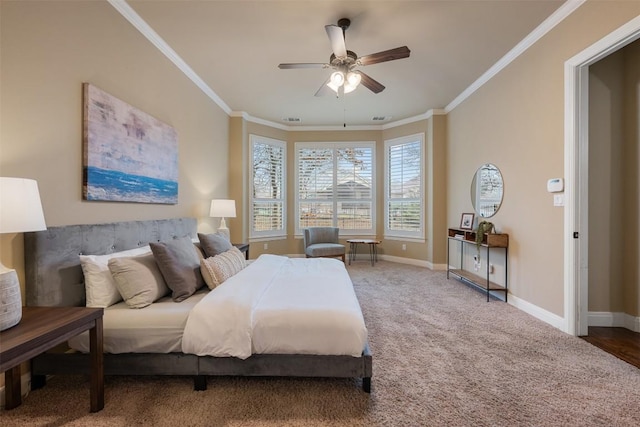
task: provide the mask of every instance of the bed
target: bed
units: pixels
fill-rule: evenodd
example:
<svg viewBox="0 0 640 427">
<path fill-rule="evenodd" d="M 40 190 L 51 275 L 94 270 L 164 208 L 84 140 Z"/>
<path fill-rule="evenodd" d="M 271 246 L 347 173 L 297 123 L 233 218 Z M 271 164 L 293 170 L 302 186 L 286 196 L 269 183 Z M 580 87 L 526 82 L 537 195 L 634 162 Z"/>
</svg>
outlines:
<svg viewBox="0 0 640 427">
<path fill-rule="evenodd" d="M 363 391 L 370 392 L 372 372 L 372 356 L 365 335 L 358 332 L 356 341 L 348 330 L 333 340 L 320 337 L 314 341 L 304 342 L 307 337 L 318 319 L 305 320 L 303 307 L 310 298 L 322 305 L 324 293 L 316 293 L 318 283 L 306 280 L 305 269 L 335 269 L 336 273 L 350 282 L 345 268 L 339 261 L 324 259 L 320 261 L 328 264 L 307 263 L 302 259 L 264 255 L 211 292 L 205 286 L 181 303 L 172 302 L 170 297 L 163 297 L 144 309 L 129 309 L 122 301 L 105 309 L 104 330 L 104 375 L 172 375 L 193 376 L 195 390 L 206 390 L 208 376 L 277 376 L 361 378 Z M 151 242 L 162 242 L 187 236 L 195 239 L 197 222 L 192 218 L 171 219 L 53 227 L 44 231 L 25 233 L 26 306 L 84 306 L 87 299 L 80 255 L 103 255 L 143 247 Z M 72 351 L 45 353 L 33 359 L 31 369 L 33 386 L 43 386 L 45 375 L 89 373 L 89 358 L 81 335 L 71 343 Z M 234 321 L 239 324 L 251 322 L 251 339 L 247 342 L 244 331 L 232 330 L 207 331 L 215 321 L 204 317 L 199 322 L 214 322 L 198 327 L 197 317 L 209 312 L 237 316 L 258 301 L 265 307 L 260 311 Z M 287 277 L 287 283 L 306 283 L 307 287 L 280 288 L 270 283 L 260 285 L 257 280 L 270 269 L 278 270 Z M 234 333 L 240 348 L 230 351 L 215 344 Z M 134 330 L 148 320 L 140 320 L 141 315 L 157 326 L 157 330 L 147 331 L 145 340 L 140 340 L 140 331 Z M 256 289 L 257 294 L 240 297 L 236 291 L 242 282 Z M 335 351 L 321 343 L 341 341 L 351 345 L 351 349 Z M 261 339 L 261 330 L 280 330 L 275 347 L 273 338 Z M 275 313 L 287 309 L 288 320 L 284 322 Z M 283 302 L 282 295 L 292 295 L 296 305 Z M 357 319 L 358 312 L 346 316 Z M 203 344 L 202 337 L 210 340 L 209 344 Z M 337 324 L 344 324 L 349 319 L 341 319 Z M 183 332 L 175 325 L 185 325 Z M 186 339 L 189 330 L 196 331 Z M 291 325 L 297 325 L 298 330 L 291 330 Z"/>
</svg>

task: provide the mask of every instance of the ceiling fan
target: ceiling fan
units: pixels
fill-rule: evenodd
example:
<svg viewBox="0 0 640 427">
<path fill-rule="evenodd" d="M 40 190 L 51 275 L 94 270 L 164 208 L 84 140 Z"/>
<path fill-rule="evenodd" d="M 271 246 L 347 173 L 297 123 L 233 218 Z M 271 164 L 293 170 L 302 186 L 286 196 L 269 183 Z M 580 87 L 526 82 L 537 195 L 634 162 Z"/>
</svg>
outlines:
<svg viewBox="0 0 640 427">
<path fill-rule="evenodd" d="M 383 62 L 410 57 L 410 51 L 408 47 L 404 46 L 360 57 L 352 51 L 346 49 L 345 40 L 345 33 L 351 23 L 349 19 L 343 18 L 338 21 L 338 25 L 326 25 L 325 29 L 329 38 L 333 52 L 328 63 L 282 63 L 277 66 L 281 69 L 317 68 L 331 68 L 335 70 L 314 96 L 321 96 L 333 92 L 338 95 L 342 92 L 348 93 L 354 90 L 360 83 L 376 94 L 384 90 L 385 86 L 361 71 L 354 69 L 359 66 L 365 66 Z"/>
</svg>

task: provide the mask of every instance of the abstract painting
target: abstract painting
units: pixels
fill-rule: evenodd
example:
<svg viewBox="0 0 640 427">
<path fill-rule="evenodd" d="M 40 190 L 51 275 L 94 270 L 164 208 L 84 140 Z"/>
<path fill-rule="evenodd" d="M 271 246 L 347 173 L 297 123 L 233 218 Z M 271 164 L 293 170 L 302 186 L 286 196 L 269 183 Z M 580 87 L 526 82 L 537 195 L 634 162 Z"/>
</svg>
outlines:
<svg viewBox="0 0 640 427">
<path fill-rule="evenodd" d="M 84 82 L 84 135 L 83 196 L 85 200 L 172 204 L 178 204 L 178 167 L 177 134 L 174 128 L 114 97 L 91 84 Z"/>
</svg>

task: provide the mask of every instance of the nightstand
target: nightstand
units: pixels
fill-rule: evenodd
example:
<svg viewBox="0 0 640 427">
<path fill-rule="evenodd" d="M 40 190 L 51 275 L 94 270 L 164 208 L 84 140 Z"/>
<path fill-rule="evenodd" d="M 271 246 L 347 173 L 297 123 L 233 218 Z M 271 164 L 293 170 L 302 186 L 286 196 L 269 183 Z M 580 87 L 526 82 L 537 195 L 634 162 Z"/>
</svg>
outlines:
<svg viewBox="0 0 640 427">
<path fill-rule="evenodd" d="M 5 389 L 6 409 L 13 409 L 21 404 L 20 364 L 66 341 L 70 338 L 89 329 L 90 335 L 91 369 L 90 380 L 90 406 L 91 412 L 100 411 L 104 406 L 103 333 L 103 308 L 73 307 L 23 307 L 21 321 L 16 325 L 0 333 L 0 340 L 2 344 L 0 351 L 0 372 L 5 372 Z"/>
<path fill-rule="evenodd" d="M 233 247 L 234 246 L 239 249 L 239 250 L 245 254 L 245 259 L 248 260 L 249 260 L 249 243 L 233 243 Z"/>
</svg>

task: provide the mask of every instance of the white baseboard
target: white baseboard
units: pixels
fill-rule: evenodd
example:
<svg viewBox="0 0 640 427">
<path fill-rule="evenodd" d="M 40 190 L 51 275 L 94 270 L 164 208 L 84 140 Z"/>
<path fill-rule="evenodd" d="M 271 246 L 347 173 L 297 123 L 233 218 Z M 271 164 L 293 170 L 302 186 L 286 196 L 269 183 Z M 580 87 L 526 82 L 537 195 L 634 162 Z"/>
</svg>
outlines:
<svg viewBox="0 0 640 427">
<path fill-rule="evenodd" d="M 588 312 L 588 326 L 611 327 L 622 327 L 635 332 L 640 332 L 640 317 L 633 316 L 622 312 Z"/>
<path fill-rule="evenodd" d="M 21 374 L 21 393 L 23 398 L 27 396 L 30 390 L 30 385 L 31 377 L 29 372 Z M 3 385 L 0 389 L 0 406 L 3 410 L 5 407 L 5 389 L 7 388 Z"/>
<path fill-rule="evenodd" d="M 569 332 L 566 329 L 566 323 L 564 318 L 557 315 L 526 301 L 511 294 L 508 297 L 508 302 L 515 307 L 565 332 Z"/>
<path fill-rule="evenodd" d="M 564 318 L 537 306 L 513 295 L 509 293 L 508 303 L 515 307 L 552 326 L 566 333 L 570 333 L 567 329 L 567 324 Z M 430 262 L 406 258 L 387 255 L 381 255 L 379 258 L 387 261 L 413 265 L 428 268 L 432 270 L 446 271 L 448 265 L 444 264 L 434 264 Z M 640 327 L 640 318 L 634 318 L 636 327 Z M 631 328 L 627 326 L 627 329 L 636 330 Z"/>
<path fill-rule="evenodd" d="M 392 262 L 411 265 L 423 267 L 433 269 L 432 266 L 433 266 L 431 262 L 427 261 L 409 258 L 387 255 L 378 255 L 378 259 Z"/>
<path fill-rule="evenodd" d="M 446 271 L 447 269 L 447 265 L 445 264 L 431 264 L 431 269 L 437 271 Z"/>
<path fill-rule="evenodd" d="M 446 270 L 446 264 L 434 264 L 428 261 L 421 260 L 388 255 L 379 254 L 377 259 L 398 263 L 411 265 L 428 268 L 432 270 Z M 303 254 L 288 254 L 284 256 L 292 258 L 303 258 L 306 256 Z M 366 254 L 360 254 L 360 258 L 357 258 L 361 261 L 365 260 L 369 263 L 369 255 L 365 253 Z M 348 253 L 347 256 L 347 263 L 348 261 Z"/>
</svg>

